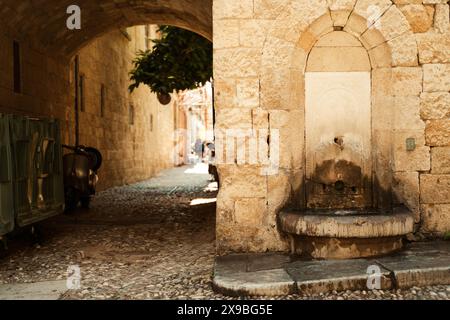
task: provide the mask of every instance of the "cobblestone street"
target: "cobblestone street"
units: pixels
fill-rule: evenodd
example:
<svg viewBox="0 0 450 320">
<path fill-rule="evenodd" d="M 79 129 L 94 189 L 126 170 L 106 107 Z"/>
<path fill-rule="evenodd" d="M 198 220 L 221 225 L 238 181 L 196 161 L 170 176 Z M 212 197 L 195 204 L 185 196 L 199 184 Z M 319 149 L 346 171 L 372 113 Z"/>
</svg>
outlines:
<svg viewBox="0 0 450 320">
<path fill-rule="evenodd" d="M 41 234 L 40 244 L 31 245 L 27 235 L 18 235 L 11 240 L 8 255 L 0 259 L 0 284 L 66 280 L 67 268 L 72 265 L 78 265 L 81 270 L 82 281 L 80 290 L 67 291 L 60 299 L 225 299 L 211 290 L 211 279 L 214 259 L 216 183 L 211 183 L 204 164 L 193 167 L 183 167 L 165 171 L 160 176 L 145 182 L 113 189 L 100 193 L 93 202 L 91 210 L 77 212 L 70 215 L 62 215 L 41 224 L 39 230 Z M 450 287 L 446 286 L 429 287 L 401 291 L 347 292 L 326 294 L 318 296 L 291 296 L 282 298 L 298 299 L 449 299 Z"/>
<path fill-rule="evenodd" d="M 157 178 L 130 186 L 115 188 L 99 194 L 92 203 L 92 209 L 88 211 L 79 211 L 70 215 L 62 215 L 40 225 L 42 243 L 33 247 L 25 237 L 18 237 L 10 241 L 10 254 L 0 262 L 0 282 L 30 282 L 66 279 L 67 268 L 71 265 L 79 265 L 81 269 L 82 289 L 75 291 L 70 291 L 62 298 L 127 299 L 168 298 L 203 298 L 211 295 L 210 282 L 214 257 L 215 215 L 215 183 L 211 183 L 203 165 L 192 168 L 183 167 L 167 171 Z"/>
</svg>

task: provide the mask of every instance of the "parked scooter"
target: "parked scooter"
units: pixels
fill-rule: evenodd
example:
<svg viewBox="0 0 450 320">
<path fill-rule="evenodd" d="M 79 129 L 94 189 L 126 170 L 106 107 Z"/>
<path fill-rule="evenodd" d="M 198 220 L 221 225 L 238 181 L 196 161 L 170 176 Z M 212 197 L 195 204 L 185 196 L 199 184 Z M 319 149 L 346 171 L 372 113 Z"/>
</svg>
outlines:
<svg viewBox="0 0 450 320">
<path fill-rule="evenodd" d="M 99 150 L 91 147 L 79 146 L 72 147 L 72 146 L 63 145 L 63 148 L 73 151 L 63 156 L 64 178 L 64 184 L 66 211 L 70 211 L 76 208 L 80 202 L 83 208 L 89 208 L 90 204 L 91 198 L 96 192 L 96 185 L 98 181 L 97 171 L 99 170 L 102 164 L 102 156 Z"/>
</svg>

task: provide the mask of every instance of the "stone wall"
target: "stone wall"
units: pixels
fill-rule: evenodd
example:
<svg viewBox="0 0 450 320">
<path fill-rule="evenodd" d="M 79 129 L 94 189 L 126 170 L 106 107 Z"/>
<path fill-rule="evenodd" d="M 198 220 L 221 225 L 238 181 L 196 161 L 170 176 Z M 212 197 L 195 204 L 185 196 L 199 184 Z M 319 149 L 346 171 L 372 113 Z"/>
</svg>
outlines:
<svg viewBox="0 0 450 320">
<path fill-rule="evenodd" d="M 99 190 L 147 179 L 163 169 L 173 166 L 173 139 L 175 118 L 181 110 L 173 103 L 163 107 L 147 87 L 142 86 L 130 95 L 128 90 L 131 62 L 137 51 L 146 48 L 145 27 L 128 28 L 128 34 L 118 30 L 95 40 L 79 52 L 80 73 L 84 78 L 84 110 L 80 112 L 80 143 L 99 148 L 104 155 L 104 164 L 100 171 Z M 75 141 L 75 102 L 74 59 L 69 60 L 57 58 L 44 54 L 29 46 L 27 42 L 20 42 L 21 59 L 21 93 L 15 93 L 13 89 L 13 40 L 17 38 L 13 31 L 0 33 L 0 113 L 20 114 L 38 117 L 53 117 L 61 120 L 63 129 L 63 142 L 73 145 Z M 102 84 L 104 88 L 103 110 L 101 110 Z M 133 112 L 134 120 L 130 119 Z"/>
<path fill-rule="evenodd" d="M 79 54 L 79 74 L 84 76 L 85 110 L 80 112 L 80 144 L 98 147 L 103 153 L 105 160 L 104 166 L 100 169 L 100 189 L 131 183 L 153 176 L 163 169 L 172 167 L 174 163 L 173 144 L 175 125 L 174 120 L 176 107 L 173 102 L 166 106 L 162 106 L 146 86 L 141 86 L 131 94 L 128 90 L 129 82 L 129 72 L 132 68 L 132 62 L 137 51 L 146 49 L 145 27 L 134 27 L 127 29 L 127 38 L 122 31 L 117 31 L 93 41 L 90 45 L 81 50 Z M 101 104 L 101 90 L 103 84 L 104 90 L 104 106 L 102 111 Z M 71 92 L 75 91 L 73 83 Z"/>
<path fill-rule="evenodd" d="M 450 125 L 449 102 L 450 80 L 450 37 L 448 3 L 442 0 L 371 0 L 249 0 L 237 1 L 215 0 L 213 8 L 215 93 L 217 116 L 217 131 L 220 135 L 228 129 L 253 130 L 253 135 L 265 134 L 266 148 L 269 154 L 280 150 L 278 173 L 269 175 L 261 170 L 262 165 L 240 159 L 236 151 L 228 150 L 224 152 L 234 152 L 234 161 L 225 161 L 219 167 L 222 183 L 218 201 L 217 241 L 219 254 L 231 251 L 246 251 L 287 250 L 288 242 L 277 228 L 277 214 L 283 207 L 290 206 L 301 208 L 304 204 L 305 144 L 305 89 L 304 74 L 310 51 L 320 38 L 333 31 L 347 32 L 361 42 L 369 55 L 372 67 L 372 126 L 374 178 L 378 190 L 373 197 L 380 208 L 394 203 L 404 203 L 415 213 L 417 230 L 430 234 L 442 234 L 450 229 L 450 173 L 449 169 Z M 280 146 L 271 143 L 273 129 L 279 129 Z M 406 140 L 414 139 L 416 147 L 407 152 Z"/>
</svg>

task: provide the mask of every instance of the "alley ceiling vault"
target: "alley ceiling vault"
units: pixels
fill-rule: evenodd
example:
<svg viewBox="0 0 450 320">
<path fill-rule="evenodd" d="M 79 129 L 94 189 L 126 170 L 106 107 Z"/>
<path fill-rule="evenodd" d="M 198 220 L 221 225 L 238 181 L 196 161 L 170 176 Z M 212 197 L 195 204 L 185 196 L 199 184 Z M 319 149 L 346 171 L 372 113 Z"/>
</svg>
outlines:
<svg viewBox="0 0 450 320">
<path fill-rule="evenodd" d="M 71 0 L 23 0 L 19 2 L 15 0 L 0 0 L 0 25 L 14 33 L 17 39 L 30 41 L 34 47 L 43 52 L 48 52 L 69 57 L 93 39 L 114 29 L 145 24 L 166 24 L 181 27 L 198 33 L 211 40 L 212 36 L 212 0 L 104 0 L 100 1 L 84 0 L 79 0 L 75 3 Z M 82 29 L 75 31 L 66 29 L 66 20 L 69 16 L 66 12 L 67 7 L 76 3 L 81 9 Z"/>
</svg>

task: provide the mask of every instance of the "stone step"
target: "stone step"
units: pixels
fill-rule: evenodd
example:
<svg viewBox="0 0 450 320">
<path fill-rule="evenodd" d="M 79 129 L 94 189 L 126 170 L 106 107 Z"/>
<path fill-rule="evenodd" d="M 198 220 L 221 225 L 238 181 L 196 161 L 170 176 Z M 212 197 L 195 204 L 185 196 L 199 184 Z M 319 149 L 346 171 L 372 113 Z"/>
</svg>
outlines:
<svg viewBox="0 0 450 320">
<path fill-rule="evenodd" d="M 407 245 L 404 251 L 388 256 L 375 259 L 319 260 L 304 261 L 285 254 L 244 254 L 232 255 L 216 258 L 213 283 L 215 291 L 232 296 L 281 296 L 293 294 L 316 294 L 334 291 L 357 290 L 368 290 L 372 288 L 386 290 L 393 289 L 405 289 L 417 286 L 450 285 L 450 242 L 426 242 Z M 374 276 L 373 272 L 377 272 Z"/>
</svg>

